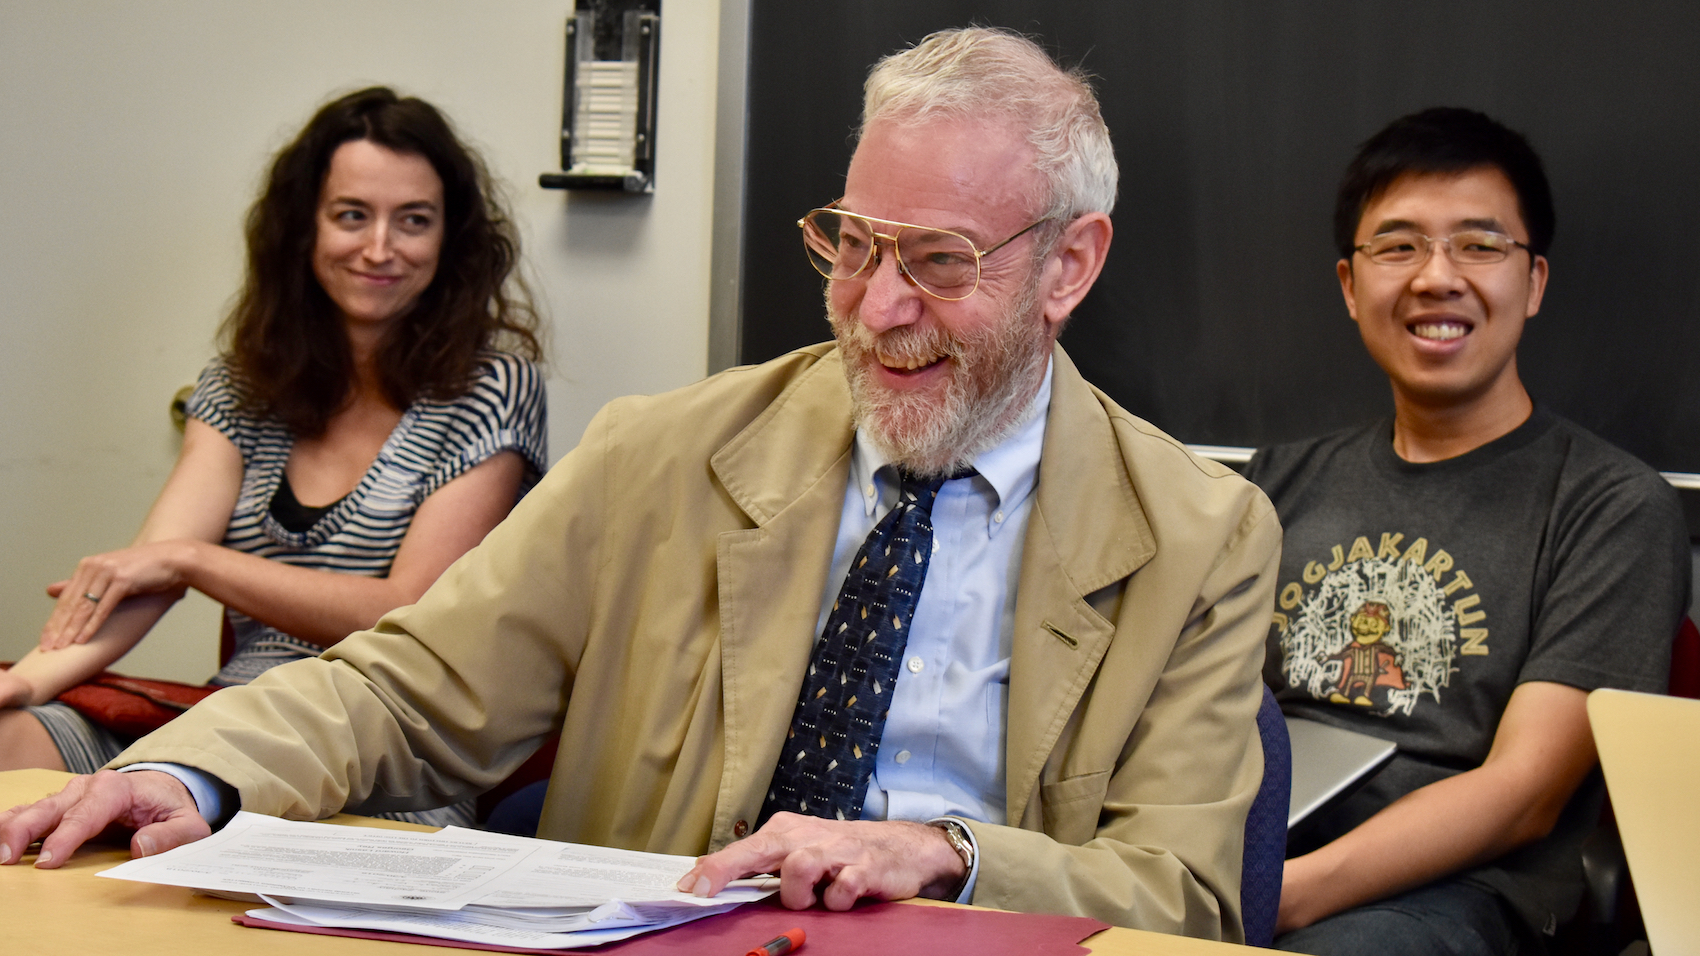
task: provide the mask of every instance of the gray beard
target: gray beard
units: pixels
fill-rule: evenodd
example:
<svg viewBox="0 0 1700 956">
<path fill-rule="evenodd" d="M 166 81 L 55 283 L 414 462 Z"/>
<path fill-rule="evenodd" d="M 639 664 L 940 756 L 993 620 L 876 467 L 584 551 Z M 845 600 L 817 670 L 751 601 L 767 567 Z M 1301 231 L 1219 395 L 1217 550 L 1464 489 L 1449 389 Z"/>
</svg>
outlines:
<svg viewBox="0 0 1700 956">
<path fill-rule="evenodd" d="M 894 463 L 921 477 L 945 476 L 968 468 L 978 455 L 1000 444 L 1038 412 L 1030 407 L 1052 351 L 1051 337 L 1033 324 L 1037 313 L 1038 281 L 1037 274 L 997 324 L 958 338 L 936 327 L 903 326 L 877 336 L 883 351 L 891 358 L 943 354 L 953 362 L 952 376 L 941 403 L 928 396 L 891 391 L 875 383 L 867 365 L 874 360 L 875 337 L 853 318 L 836 314 L 828 298 L 827 311 L 844 359 L 856 427 Z"/>
</svg>

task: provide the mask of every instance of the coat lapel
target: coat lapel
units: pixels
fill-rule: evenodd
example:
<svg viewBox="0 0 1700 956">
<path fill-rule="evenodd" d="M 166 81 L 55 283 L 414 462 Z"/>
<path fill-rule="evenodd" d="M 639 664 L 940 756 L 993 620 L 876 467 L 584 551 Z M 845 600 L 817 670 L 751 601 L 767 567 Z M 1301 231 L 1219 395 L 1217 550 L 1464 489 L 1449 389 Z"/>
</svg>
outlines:
<svg viewBox="0 0 1700 956">
<path fill-rule="evenodd" d="M 769 409 L 710 459 L 710 469 L 755 527 L 721 534 L 716 545 L 720 625 L 726 747 L 710 851 L 733 841 L 737 821 L 755 822 L 809 659 L 842 507 L 853 441 L 850 404 L 839 355 L 833 350 L 804 372 Z M 1115 628 L 1088 604 L 1087 595 L 1127 578 L 1156 553 L 1154 540 L 1101 401 L 1059 346 L 1053 354 L 1055 373 L 1036 500 L 1024 542 L 1013 639 L 1008 714 L 1006 781 L 1010 825 L 1021 825 L 1045 764 L 1107 649 Z"/>
<path fill-rule="evenodd" d="M 709 459 L 712 472 L 755 527 L 720 534 L 717 544 L 718 605 L 721 632 L 725 754 L 710 851 L 736 839 L 738 820 L 754 825 L 803 681 L 840 520 L 853 442 L 849 395 L 838 353 L 833 350 L 801 374 L 770 408 Z"/>
<path fill-rule="evenodd" d="M 1007 715 L 1006 770 L 1008 824 L 1038 827 L 1037 807 L 1028 807 L 1044 766 L 1108 648 L 1115 627 L 1088 604 L 1087 596 L 1127 578 L 1156 554 L 1155 542 L 1101 399 L 1058 346 L 1053 355 L 1054 376 L 1036 500 L 1026 531 L 1015 615 Z"/>
</svg>

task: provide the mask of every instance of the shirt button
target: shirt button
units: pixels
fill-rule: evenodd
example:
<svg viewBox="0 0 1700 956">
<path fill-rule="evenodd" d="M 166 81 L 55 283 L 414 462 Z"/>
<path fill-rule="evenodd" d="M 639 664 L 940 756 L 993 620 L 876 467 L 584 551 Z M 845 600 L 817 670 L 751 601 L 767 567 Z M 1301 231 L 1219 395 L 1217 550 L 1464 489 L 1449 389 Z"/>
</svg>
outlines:
<svg viewBox="0 0 1700 956">
<path fill-rule="evenodd" d="M 924 667 L 924 661 L 919 657 L 912 657 L 907 664 L 908 670 L 912 673 L 920 673 Z"/>
<path fill-rule="evenodd" d="M 895 762 L 899 764 L 905 764 L 912 756 L 911 752 L 907 750 L 904 750 L 895 755 Z"/>
<path fill-rule="evenodd" d="M 1001 524 L 1004 520 L 1004 514 L 1001 510 L 994 514 L 993 518 L 994 522 Z"/>
<path fill-rule="evenodd" d="M 932 552 L 937 553 L 940 547 L 939 541 L 935 538 L 932 543 L 932 547 L 931 548 Z"/>
<path fill-rule="evenodd" d="M 876 492 L 875 484 L 869 483 L 864 487 L 864 495 L 870 498 L 874 496 Z"/>
<path fill-rule="evenodd" d="M 749 829 L 747 821 L 740 819 L 734 824 L 732 832 L 735 837 L 741 838 L 747 835 Z"/>
</svg>

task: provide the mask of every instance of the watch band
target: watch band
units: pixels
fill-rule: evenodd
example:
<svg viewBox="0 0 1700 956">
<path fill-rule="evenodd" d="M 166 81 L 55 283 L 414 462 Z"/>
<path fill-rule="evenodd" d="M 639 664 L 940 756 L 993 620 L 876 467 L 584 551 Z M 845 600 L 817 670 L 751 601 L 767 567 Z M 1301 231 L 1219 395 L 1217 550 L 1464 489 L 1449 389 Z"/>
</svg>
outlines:
<svg viewBox="0 0 1700 956">
<path fill-rule="evenodd" d="M 949 899 L 954 900 L 960 897 L 974 870 L 976 855 L 975 845 L 965 825 L 953 819 L 931 820 L 928 825 L 941 829 L 948 843 L 964 862 L 964 875 L 953 887 Z"/>
</svg>

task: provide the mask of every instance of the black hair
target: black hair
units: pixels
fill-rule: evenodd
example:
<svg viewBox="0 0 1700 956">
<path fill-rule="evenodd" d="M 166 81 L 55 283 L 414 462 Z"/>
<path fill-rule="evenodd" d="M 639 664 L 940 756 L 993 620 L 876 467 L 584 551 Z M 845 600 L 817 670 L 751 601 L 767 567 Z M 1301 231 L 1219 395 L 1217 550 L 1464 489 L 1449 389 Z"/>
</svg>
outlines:
<svg viewBox="0 0 1700 956">
<path fill-rule="evenodd" d="M 1362 143 L 1346 170 L 1338 190 L 1334 219 L 1335 240 L 1341 257 L 1350 261 L 1363 211 L 1397 179 L 1406 174 L 1460 174 L 1483 167 L 1496 168 L 1506 176 L 1518 197 L 1519 211 L 1529 233 L 1528 246 L 1533 255 L 1546 255 L 1557 225 L 1551 193 L 1542 162 L 1525 137 L 1478 111 L 1453 107 L 1434 107 L 1397 119 Z"/>
</svg>

